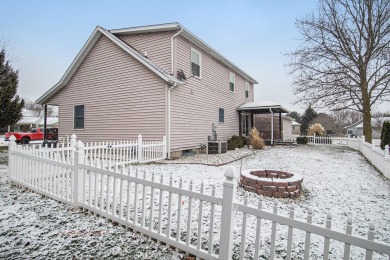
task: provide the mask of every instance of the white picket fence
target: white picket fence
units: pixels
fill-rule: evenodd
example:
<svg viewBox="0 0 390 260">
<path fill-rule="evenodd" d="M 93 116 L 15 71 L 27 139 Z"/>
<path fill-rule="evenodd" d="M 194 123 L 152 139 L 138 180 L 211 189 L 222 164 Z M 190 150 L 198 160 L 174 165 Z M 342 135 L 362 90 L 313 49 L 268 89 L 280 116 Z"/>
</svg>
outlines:
<svg viewBox="0 0 390 260">
<path fill-rule="evenodd" d="M 87 158 L 100 158 L 108 162 L 118 164 L 145 163 L 165 159 L 167 151 L 166 138 L 164 136 L 162 141 L 146 141 L 142 140 L 142 136 L 140 134 L 137 140 L 122 141 L 106 142 L 99 142 L 89 143 L 85 144 L 85 150 Z"/>
<path fill-rule="evenodd" d="M 85 149 L 84 147 L 85 157 L 89 160 L 94 160 L 98 159 L 102 160 L 104 164 L 119 165 L 151 162 L 165 159 L 167 154 L 167 144 L 165 135 L 161 141 L 147 141 L 143 140 L 142 135 L 139 135 L 137 140 L 115 141 L 97 142 L 85 143 Z M 76 142 L 77 142 L 77 136 L 73 134 L 70 138 L 66 137 L 66 141 L 58 143 L 56 148 L 52 148 L 46 147 L 41 144 L 37 145 L 32 145 L 34 151 L 37 155 L 45 153 L 50 153 L 46 156 L 51 156 L 51 153 L 56 154 L 52 156 L 59 156 L 63 158 L 72 157 Z M 74 159 L 70 158 L 71 162 Z"/>
<path fill-rule="evenodd" d="M 320 136 L 313 134 L 315 135 L 302 135 L 302 137 L 306 137 L 308 140 L 308 144 L 323 145 L 327 145 L 344 146 L 348 146 L 348 137 L 342 137 L 324 136 Z"/>
<path fill-rule="evenodd" d="M 348 146 L 353 149 L 361 152 L 366 158 L 370 162 L 385 176 L 390 179 L 390 157 L 389 152 L 390 154 L 389 146 L 387 145 L 384 150 L 381 150 L 379 146 L 375 143 L 372 144 L 365 142 L 364 136 L 358 138 L 348 138 Z"/>
<path fill-rule="evenodd" d="M 278 204 L 274 205 L 273 212 L 264 211 L 261 196 L 257 205 L 250 205 L 247 194 L 243 203 L 237 201 L 235 170 L 231 166 L 226 170 L 222 197 L 216 196 L 216 187 L 175 179 L 170 175 L 154 174 L 150 177 L 144 172 L 132 172 L 130 168 L 108 165 L 101 159 L 87 159 L 86 148 L 82 142 L 78 141 L 71 157 L 64 157 L 57 153 L 39 153 L 37 149 L 26 146 L 16 146 L 14 142 L 9 143 L 9 171 L 11 182 L 78 208 L 82 208 L 137 231 L 203 259 L 259 259 L 260 256 L 271 259 L 280 258 L 280 247 L 285 247 L 286 259 L 309 258 L 320 258 L 322 255 L 313 255 L 312 249 L 319 244 L 313 244 L 313 235 L 318 236 L 323 240 L 323 258 L 328 260 L 331 242 L 336 241 L 343 243 L 343 259 L 349 259 L 353 256 L 360 259 L 363 253 L 368 260 L 374 257 L 390 257 L 390 245 L 374 241 L 375 226 L 370 223 L 367 238 L 352 235 L 352 219 L 348 218 L 345 233 L 331 229 L 331 214 L 327 215 L 325 228 L 312 223 L 313 211 L 309 209 L 306 221 L 295 219 L 293 206 L 288 217 L 278 214 Z M 295 232 L 305 232 L 304 251 L 296 253 L 293 249 L 296 245 Z M 263 222 L 272 222 L 270 236 L 265 238 Z M 289 229 L 286 237 L 279 240 L 281 226 Z M 250 230 L 255 236 L 248 236 Z M 240 231 L 236 232 L 238 226 Z"/>
</svg>

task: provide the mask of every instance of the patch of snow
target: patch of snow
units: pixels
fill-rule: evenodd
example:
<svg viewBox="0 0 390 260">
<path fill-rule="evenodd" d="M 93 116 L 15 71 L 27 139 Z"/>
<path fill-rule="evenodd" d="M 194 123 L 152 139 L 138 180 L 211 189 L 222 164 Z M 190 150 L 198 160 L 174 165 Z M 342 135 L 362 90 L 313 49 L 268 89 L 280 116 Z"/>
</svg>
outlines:
<svg viewBox="0 0 390 260">
<path fill-rule="evenodd" d="M 6 165 L 0 165 L 0 259 L 39 258 L 53 259 L 57 258 L 64 259 L 100 259 L 104 258 L 137 259 L 182 259 L 183 255 L 178 253 L 147 238 L 115 224 L 71 207 L 38 194 L 29 192 L 21 188 L 11 187 L 8 178 Z"/>
<path fill-rule="evenodd" d="M 211 194 L 211 188 L 215 184 L 217 197 L 222 197 L 222 187 L 226 166 L 218 167 L 203 164 L 222 164 L 237 158 L 248 157 L 229 163 L 237 169 L 236 177 L 238 182 L 239 172 L 251 169 L 267 169 L 278 170 L 300 175 L 305 179 L 302 183 L 304 194 L 295 200 L 263 197 L 263 208 L 268 211 L 273 211 L 274 202 L 278 201 L 278 214 L 288 216 L 291 205 L 295 204 L 295 218 L 306 221 L 308 209 L 313 208 L 313 223 L 324 226 L 327 212 L 332 214 L 332 229 L 344 231 L 348 215 L 353 217 L 353 229 L 352 234 L 367 237 L 368 223 L 375 223 L 375 240 L 390 244 L 390 180 L 383 177 L 357 152 L 347 148 L 319 146 L 298 146 L 294 148 L 288 147 L 273 147 L 266 150 L 256 152 L 246 149 L 242 149 L 219 155 L 200 155 L 168 161 L 164 164 L 137 165 L 132 167 L 146 173 L 146 180 L 154 178 L 157 183 L 163 175 L 163 182 L 168 185 L 169 175 L 173 175 L 173 186 L 178 187 L 179 178 L 183 178 L 183 187 L 188 190 L 192 179 L 192 189 L 199 192 L 202 182 L 205 194 Z M 0 165 L 0 192 L 1 196 L 0 207 L 0 256 L 16 258 L 23 254 L 31 256 L 38 254 L 49 257 L 95 257 L 99 258 L 127 256 L 132 259 L 153 258 L 171 259 L 181 257 L 168 249 L 103 220 L 41 196 L 5 184 L 7 167 Z M 173 196 L 171 207 L 177 210 L 178 204 L 182 205 L 182 224 L 186 224 L 188 212 L 192 212 L 191 233 L 196 234 L 199 220 L 199 200 L 192 200 L 192 209 L 188 209 L 189 199 L 185 197 L 180 201 L 177 196 Z M 262 220 L 260 242 L 262 259 L 269 259 L 272 221 Z M 248 215 L 247 224 L 246 255 L 251 260 L 254 250 L 256 217 Z M 303 259 L 306 232 L 294 229 L 293 244 L 293 259 Z M 287 227 L 277 224 L 276 253 L 277 257 L 282 258 L 286 257 Z M 242 220 L 242 212 L 237 212 L 235 217 L 234 234 L 234 258 L 238 258 L 241 240 Z M 312 235 L 310 253 L 310 258 L 316 259 L 322 257 L 324 237 Z M 209 233 L 210 205 L 205 203 L 202 226 L 202 247 Z M 215 242 L 214 246 L 218 250 L 221 213 L 221 206 L 216 206 L 214 232 Z M 331 240 L 330 247 L 332 260 L 342 258 L 344 244 Z M 361 259 L 364 255 L 364 250 L 352 247 L 352 259 Z M 167 222 L 167 192 L 163 193 L 164 204 L 163 227 Z M 248 199 L 250 205 L 257 207 L 260 197 L 252 194 Z M 149 223 L 151 203 L 149 198 L 146 202 L 145 221 Z M 244 191 L 238 188 L 236 196 L 237 201 L 244 202 Z M 154 207 L 157 213 L 159 206 L 159 190 L 156 189 Z M 177 211 L 173 211 L 171 228 L 176 229 Z M 375 259 L 388 259 L 383 256 L 376 254 Z M 31 244 L 35 244 L 36 250 L 29 249 Z M 158 223 L 155 212 L 154 226 Z M 151 189 L 147 189 L 146 194 L 150 194 Z M 129 186 L 134 191 L 134 184 Z"/>
</svg>

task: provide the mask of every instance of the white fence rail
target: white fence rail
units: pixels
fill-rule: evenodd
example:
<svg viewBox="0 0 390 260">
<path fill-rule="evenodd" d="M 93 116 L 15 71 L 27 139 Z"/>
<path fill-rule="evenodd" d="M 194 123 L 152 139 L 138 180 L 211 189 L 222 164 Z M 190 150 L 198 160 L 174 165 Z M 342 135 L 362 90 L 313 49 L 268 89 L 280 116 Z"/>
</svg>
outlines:
<svg viewBox="0 0 390 260">
<path fill-rule="evenodd" d="M 390 156 L 389 154 L 390 152 L 388 144 L 383 151 L 374 143 L 372 144 L 365 142 L 364 137 L 358 138 L 348 138 L 348 146 L 353 149 L 361 152 L 366 158 L 369 161 L 385 176 L 390 179 Z"/>
<path fill-rule="evenodd" d="M 122 141 L 106 142 L 100 142 L 88 143 L 85 145 L 86 157 L 90 159 L 94 159 L 98 158 L 108 162 L 119 164 L 144 163 L 149 162 L 165 159 L 167 154 L 167 148 L 166 137 L 163 137 L 163 141 L 147 141 L 143 140 L 141 135 L 139 135 L 137 140 Z"/>
<path fill-rule="evenodd" d="M 204 259 L 257 259 L 261 256 L 271 259 L 283 257 L 276 248 L 285 247 L 286 259 L 305 258 L 328 258 L 332 241 L 344 243 L 342 259 L 350 259 L 356 249 L 363 250 L 366 259 L 371 259 L 375 256 L 390 258 L 390 245 L 373 241 L 375 228 L 371 223 L 366 238 L 352 235 L 352 220 L 348 218 L 345 233 L 331 229 L 331 214 L 327 215 L 325 228 L 312 223 L 313 211 L 309 209 L 306 221 L 294 219 L 294 209 L 290 210 L 289 218 L 278 213 L 278 205 L 274 205 L 272 213 L 262 209 L 262 198 L 257 206 L 249 205 L 247 194 L 243 203 L 237 202 L 235 171 L 233 167 L 227 169 L 223 186 L 223 198 L 216 197 L 216 186 L 195 185 L 192 181 L 179 180 L 160 174 L 148 175 L 144 172 L 133 173 L 129 168 L 107 165 L 103 159 L 87 159 L 85 150 L 89 149 L 79 140 L 73 152 L 73 162 L 54 153 L 37 153 L 34 148 L 10 144 L 9 155 L 9 174 L 12 182 L 73 206 L 83 208 L 107 218 L 168 244 Z M 305 232 L 304 251 L 292 252 L 294 244 L 293 237 L 296 232 Z M 314 247 L 312 235 L 320 236 L 323 241 L 322 256 L 310 250 Z M 272 222 L 270 233 L 264 233 L 262 222 Z M 279 239 L 281 225 L 289 229 L 285 238 Z M 255 236 L 247 236 L 250 232 Z"/>
<path fill-rule="evenodd" d="M 307 136 L 301 136 L 307 138 L 309 144 L 322 145 L 327 145 L 344 146 L 348 146 L 348 137 L 342 137 L 324 136 L 318 136 L 314 134 L 315 135 Z"/>
</svg>

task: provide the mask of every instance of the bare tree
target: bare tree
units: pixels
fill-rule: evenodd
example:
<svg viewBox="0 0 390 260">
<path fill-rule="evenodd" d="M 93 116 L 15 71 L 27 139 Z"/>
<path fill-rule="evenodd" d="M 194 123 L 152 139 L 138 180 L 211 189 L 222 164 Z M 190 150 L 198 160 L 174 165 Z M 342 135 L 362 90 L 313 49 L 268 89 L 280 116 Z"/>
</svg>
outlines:
<svg viewBox="0 0 390 260">
<path fill-rule="evenodd" d="M 25 109 L 34 110 L 41 110 L 43 109 L 42 105 L 37 104 L 33 101 L 27 98 L 23 99 L 25 100 L 24 107 Z"/>
<path fill-rule="evenodd" d="M 341 134 L 338 127 L 337 123 L 335 119 L 329 115 L 325 113 L 318 113 L 316 117 L 312 120 L 312 123 L 319 124 L 326 129 L 327 134 Z"/>
<path fill-rule="evenodd" d="M 352 109 L 363 113 L 363 133 L 367 142 L 371 142 L 372 137 L 371 120 L 371 107 L 375 104 L 390 100 L 390 1 L 386 0 L 319 0 L 318 9 L 306 18 L 297 21 L 297 26 L 303 38 L 300 46 L 294 51 L 288 54 L 291 59 L 289 63 L 290 73 L 294 76 L 293 89 L 298 98 L 295 102 L 313 105 L 319 108 L 326 107 L 331 110 Z"/>
<path fill-rule="evenodd" d="M 337 126 L 337 130 L 340 134 L 344 132 L 344 127 L 351 125 L 357 122 L 362 119 L 362 113 L 356 111 L 343 109 L 345 110 L 341 110 L 333 111 L 329 114 L 335 121 Z"/>
</svg>

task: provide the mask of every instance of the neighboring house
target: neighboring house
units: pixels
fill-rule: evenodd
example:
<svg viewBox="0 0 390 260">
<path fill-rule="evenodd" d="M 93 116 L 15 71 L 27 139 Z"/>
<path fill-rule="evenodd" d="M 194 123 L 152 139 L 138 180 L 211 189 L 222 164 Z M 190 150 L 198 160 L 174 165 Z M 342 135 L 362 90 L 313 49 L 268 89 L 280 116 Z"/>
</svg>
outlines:
<svg viewBox="0 0 390 260">
<path fill-rule="evenodd" d="M 238 135 L 241 128 L 237 108 L 244 103 L 253 101 L 253 85 L 258 82 L 192 33 L 179 23 L 164 24 L 112 30 L 97 27 L 87 41 L 60 81 L 37 100 L 38 104 L 59 106 L 59 137 L 74 133 L 84 142 L 94 141 L 135 139 L 141 133 L 145 139 L 160 140 L 163 136 L 167 136 L 168 152 L 177 152 L 174 156 L 179 156 L 183 150 L 197 150 L 205 145 L 212 130 L 212 124 L 216 123 L 218 139 L 227 140 L 233 135 Z"/>
<path fill-rule="evenodd" d="M 35 109 L 22 109 L 22 117 L 14 126 L 14 131 L 19 131 L 26 132 L 33 128 L 43 127 L 44 125 L 44 112 L 43 110 Z M 49 128 L 53 128 L 58 127 L 58 117 L 47 117 L 47 127 Z"/>
<path fill-rule="evenodd" d="M 295 135 L 300 135 L 301 133 L 301 124 L 295 121 L 293 121 L 292 124 L 292 134 Z"/>
<path fill-rule="evenodd" d="M 372 132 L 372 138 L 375 139 L 379 139 L 380 137 L 383 124 L 384 121 L 390 121 L 390 117 L 380 117 L 376 118 L 372 118 L 371 120 Z M 363 118 L 355 123 L 349 126 L 345 127 L 348 136 L 362 136 L 363 134 Z"/>
</svg>

